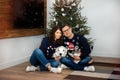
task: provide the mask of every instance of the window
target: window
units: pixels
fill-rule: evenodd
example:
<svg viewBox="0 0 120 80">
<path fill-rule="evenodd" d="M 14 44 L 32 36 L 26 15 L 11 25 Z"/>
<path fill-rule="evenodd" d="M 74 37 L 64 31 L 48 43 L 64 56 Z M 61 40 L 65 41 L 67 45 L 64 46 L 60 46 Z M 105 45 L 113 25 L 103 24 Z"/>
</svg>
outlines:
<svg viewBox="0 0 120 80">
<path fill-rule="evenodd" d="M 15 37 L 30 36 L 44 34 L 46 30 L 46 0 L 0 0 L 0 38 L 8 38 Z"/>
</svg>

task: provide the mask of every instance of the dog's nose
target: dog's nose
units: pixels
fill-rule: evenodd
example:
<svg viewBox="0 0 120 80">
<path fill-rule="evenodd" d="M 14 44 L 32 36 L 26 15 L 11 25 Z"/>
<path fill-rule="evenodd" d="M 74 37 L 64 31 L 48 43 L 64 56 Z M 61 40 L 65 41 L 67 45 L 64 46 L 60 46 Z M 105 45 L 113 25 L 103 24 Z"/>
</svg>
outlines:
<svg viewBox="0 0 120 80">
<path fill-rule="evenodd" d="M 60 53 L 60 56 L 62 56 L 62 53 Z"/>
</svg>

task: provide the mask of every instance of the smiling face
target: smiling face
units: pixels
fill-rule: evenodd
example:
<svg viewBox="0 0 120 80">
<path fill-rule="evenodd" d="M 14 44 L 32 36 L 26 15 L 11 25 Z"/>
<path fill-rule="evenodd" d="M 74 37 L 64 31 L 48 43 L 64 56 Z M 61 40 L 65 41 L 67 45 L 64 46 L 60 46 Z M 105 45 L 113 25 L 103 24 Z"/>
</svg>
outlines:
<svg viewBox="0 0 120 80">
<path fill-rule="evenodd" d="M 55 36 L 55 40 L 60 39 L 61 35 L 62 37 L 62 32 L 58 29 L 57 31 L 56 29 Z"/>
<path fill-rule="evenodd" d="M 62 29 L 62 31 L 64 35 L 65 36 L 69 38 L 72 38 L 73 36 L 72 28 L 68 26 L 64 26 Z"/>
</svg>

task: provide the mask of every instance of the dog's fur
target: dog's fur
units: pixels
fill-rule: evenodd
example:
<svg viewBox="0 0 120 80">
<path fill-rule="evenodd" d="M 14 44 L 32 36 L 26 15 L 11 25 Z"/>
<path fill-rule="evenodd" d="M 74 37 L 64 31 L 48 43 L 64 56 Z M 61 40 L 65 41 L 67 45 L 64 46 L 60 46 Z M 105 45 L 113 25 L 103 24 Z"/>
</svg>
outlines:
<svg viewBox="0 0 120 80">
<path fill-rule="evenodd" d="M 56 56 L 61 58 L 66 56 L 67 54 L 67 48 L 63 47 L 65 46 L 60 46 L 58 47 L 57 47 L 54 54 L 53 53 L 53 57 L 57 57 Z M 60 63 L 59 67 L 64 68 L 68 68 L 66 66 Z"/>
<path fill-rule="evenodd" d="M 57 56 L 61 57 L 65 57 L 67 54 L 67 48 L 64 47 L 64 46 L 61 46 L 57 47 L 54 54 L 53 53 L 53 57 Z"/>
</svg>

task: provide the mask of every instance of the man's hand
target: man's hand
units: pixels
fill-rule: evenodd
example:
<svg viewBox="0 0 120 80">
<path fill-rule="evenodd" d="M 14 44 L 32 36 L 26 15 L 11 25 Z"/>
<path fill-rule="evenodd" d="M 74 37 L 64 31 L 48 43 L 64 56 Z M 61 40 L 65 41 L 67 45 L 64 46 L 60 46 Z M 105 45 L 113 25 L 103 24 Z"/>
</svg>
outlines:
<svg viewBox="0 0 120 80">
<path fill-rule="evenodd" d="M 80 60 L 80 57 L 76 55 L 73 56 L 74 60 Z"/>
</svg>

